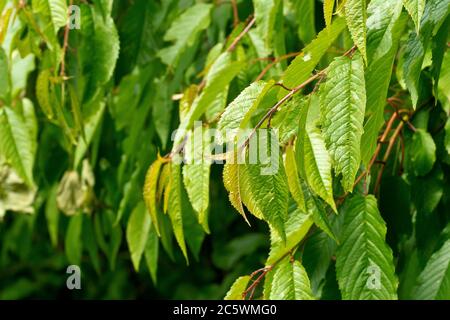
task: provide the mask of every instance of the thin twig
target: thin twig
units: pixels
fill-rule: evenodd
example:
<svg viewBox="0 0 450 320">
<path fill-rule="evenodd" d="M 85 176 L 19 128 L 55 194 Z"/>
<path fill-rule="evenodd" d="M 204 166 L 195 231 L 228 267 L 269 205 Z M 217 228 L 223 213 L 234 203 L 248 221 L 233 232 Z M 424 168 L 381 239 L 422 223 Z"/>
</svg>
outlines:
<svg viewBox="0 0 450 320">
<path fill-rule="evenodd" d="M 256 18 L 253 17 L 242 32 L 236 37 L 227 50 L 228 52 L 232 52 L 241 39 L 245 36 L 254 24 L 256 22 Z"/>
<path fill-rule="evenodd" d="M 326 68 L 312 76 L 304 82 L 293 89 L 279 101 L 268 111 L 258 123 L 252 131 L 252 132 L 240 148 L 241 150 L 248 146 L 249 142 L 253 136 L 256 132 L 268 118 L 269 118 L 277 111 L 279 107 L 292 98 L 295 94 L 301 90 L 309 84 L 326 73 Z"/>
<path fill-rule="evenodd" d="M 301 52 L 294 52 L 292 53 L 286 54 L 272 60 L 272 62 L 270 63 L 263 69 L 255 80 L 256 81 L 257 81 L 261 80 L 270 69 L 277 64 L 282 61 L 286 59 L 288 59 L 292 57 L 295 57 L 301 54 Z"/>
<path fill-rule="evenodd" d="M 380 170 L 378 173 L 377 179 L 374 188 L 374 193 L 375 195 L 378 191 L 381 181 L 381 180 L 385 167 L 396 141 L 400 134 L 405 124 L 402 120 L 399 124 L 394 132 L 394 133 L 390 139 L 389 144 L 384 156 L 382 165 L 381 166 Z"/>
<path fill-rule="evenodd" d="M 234 21 L 233 22 L 233 26 L 236 27 L 239 23 L 240 22 L 239 18 L 239 14 L 236 0 L 231 0 L 231 5 L 232 5 Z"/>
<path fill-rule="evenodd" d="M 64 39 L 61 57 L 61 66 L 60 75 L 63 81 L 66 79 L 65 70 L 65 60 L 66 54 L 68 47 L 69 34 L 70 30 L 69 17 L 70 13 L 68 10 L 67 15 L 67 21 L 64 32 Z M 69 7 L 73 5 L 73 0 L 70 0 L 69 5 Z"/>
</svg>

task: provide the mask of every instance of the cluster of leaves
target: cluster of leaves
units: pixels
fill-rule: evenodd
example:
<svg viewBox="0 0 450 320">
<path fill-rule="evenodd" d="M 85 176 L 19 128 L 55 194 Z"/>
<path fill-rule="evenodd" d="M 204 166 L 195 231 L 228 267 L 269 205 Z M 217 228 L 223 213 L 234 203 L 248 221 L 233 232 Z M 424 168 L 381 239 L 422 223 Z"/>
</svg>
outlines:
<svg viewBox="0 0 450 320">
<path fill-rule="evenodd" d="M 0 219 L 0 267 L 62 249 L 64 256 L 48 260 L 46 268 L 60 269 L 65 264 L 88 263 L 97 274 L 112 269 L 104 281 L 121 283 L 108 290 L 119 291 L 127 275 L 120 253 L 125 252 L 138 272 L 143 258 L 155 284 L 158 271 L 169 273 L 174 281 L 160 284 L 167 287 L 185 280 L 158 268 L 158 264 L 187 261 L 211 279 L 219 276 L 213 269 L 221 269 L 221 283 L 209 286 L 205 298 L 222 296 L 235 278 L 226 299 L 450 299 L 450 277 L 450 180 L 450 56 L 447 51 L 450 26 L 450 0 L 268 0 L 241 1 L 115 0 L 74 1 L 58 0 L 0 0 Z M 276 173 L 262 174 L 267 164 L 234 161 L 239 157 L 247 158 L 249 136 L 241 136 L 239 129 L 250 129 L 256 136 L 261 128 L 278 133 L 278 140 L 269 142 L 280 150 Z M 227 153 L 211 155 L 208 128 L 224 134 L 232 130 L 237 134 L 226 137 L 236 147 Z M 9 297 L 18 291 L 37 290 L 27 282 L 10 282 Z M 249 233 L 230 242 L 232 222 Z M 48 232 L 51 246 L 44 245 L 41 253 L 30 250 Z M 211 243 L 214 268 L 206 262 L 205 251 Z M 204 155 L 227 161 L 223 166 L 212 165 Z M 245 221 L 255 227 L 257 234 L 245 229 Z M 260 250 L 268 247 L 270 251 L 265 262 Z M 67 21 L 78 22 L 80 29 L 72 29 Z M 258 233 L 268 224 L 268 235 Z M 244 217 L 235 221 L 234 210 Z M 30 215 L 5 215 L 7 211 Z M 199 135 L 205 143 L 197 144 Z"/>
</svg>

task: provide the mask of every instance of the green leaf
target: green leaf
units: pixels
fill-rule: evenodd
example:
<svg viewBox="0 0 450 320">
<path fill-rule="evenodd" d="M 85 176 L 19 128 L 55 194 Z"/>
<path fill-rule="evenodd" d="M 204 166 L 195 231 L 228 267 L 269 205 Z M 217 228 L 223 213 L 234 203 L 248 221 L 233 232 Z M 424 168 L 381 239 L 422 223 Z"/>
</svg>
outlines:
<svg viewBox="0 0 450 320">
<path fill-rule="evenodd" d="M 316 300 L 312 293 L 308 276 L 304 268 L 299 261 L 291 262 L 289 257 L 286 257 L 275 267 L 272 282 L 272 287 L 270 291 L 270 300 Z"/>
<path fill-rule="evenodd" d="M 59 211 L 57 205 L 56 199 L 58 187 L 59 186 L 55 184 L 49 191 L 48 197 L 45 208 L 45 214 L 47 222 L 47 226 L 50 237 L 51 242 L 54 247 L 56 247 L 58 243 L 59 216 Z"/>
<path fill-rule="evenodd" d="M 9 98 L 11 91 L 11 82 L 9 68 L 8 58 L 3 48 L 1 46 L 0 51 L 0 100 L 7 101 Z"/>
<path fill-rule="evenodd" d="M 72 217 L 71 217 L 66 234 L 65 241 L 65 252 L 68 260 L 70 264 L 75 265 L 80 265 L 82 256 L 83 242 L 81 237 L 82 233 L 83 216 L 82 214 L 78 214 Z"/>
<path fill-rule="evenodd" d="M 127 225 L 126 236 L 129 249 L 131 255 L 131 259 L 135 270 L 139 272 L 140 261 L 146 245 L 148 237 L 151 224 L 150 216 L 147 212 L 144 202 L 139 202 L 131 214 L 130 218 Z"/>
<path fill-rule="evenodd" d="M 336 209 L 333 197 L 331 167 L 331 159 L 326 148 L 325 142 L 318 128 L 308 128 L 304 135 L 302 141 L 298 141 L 297 148 L 298 148 L 297 155 L 300 155 L 301 159 L 299 159 L 300 164 L 305 175 L 306 180 L 311 189 L 331 206 L 336 212 Z"/>
<path fill-rule="evenodd" d="M 370 3 L 368 8 L 367 33 L 367 47 L 369 64 L 365 72 L 366 82 L 367 103 L 366 106 L 366 121 L 364 125 L 364 132 L 361 139 L 361 156 L 364 164 L 368 165 L 375 151 L 379 132 L 384 122 L 384 110 L 386 103 L 386 98 L 388 91 L 392 73 L 392 69 L 397 52 L 399 44 L 406 22 L 405 16 L 401 15 L 402 11 L 402 5 L 401 0 L 390 1 L 376 0 Z"/>
<path fill-rule="evenodd" d="M 164 40 L 170 42 L 174 42 L 172 46 L 163 49 L 159 51 L 158 55 L 165 64 L 175 67 L 178 62 L 179 58 L 188 47 L 193 45 L 199 33 L 210 25 L 210 12 L 212 8 L 212 4 L 199 3 L 193 6 L 192 6 L 182 13 L 172 24 L 164 36 Z"/>
<path fill-rule="evenodd" d="M 306 207 L 305 198 L 300 180 L 296 162 L 294 150 L 292 145 L 287 145 L 285 153 L 285 165 L 289 190 L 293 198 L 296 202 L 300 210 L 306 212 Z"/>
<path fill-rule="evenodd" d="M 159 243 L 158 236 L 155 231 L 155 227 L 151 227 L 148 236 L 147 242 L 145 247 L 144 254 L 147 266 L 149 270 L 153 282 L 156 286 L 157 280 L 158 257 L 159 255 Z"/>
<path fill-rule="evenodd" d="M 448 154 L 450 155 L 450 118 L 448 118 L 445 127 L 445 147 Z"/>
<path fill-rule="evenodd" d="M 257 31 L 260 35 L 263 40 L 265 45 L 268 50 L 269 54 L 274 46 L 273 40 L 273 36 L 275 28 L 275 25 L 278 8 L 281 2 L 280 0 L 254 0 L 253 3 L 256 21 Z"/>
<path fill-rule="evenodd" d="M 415 25 L 417 33 L 419 33 L 421 20 L 425 7 L 426 0 L 403 0 L 403 3 L 405 7 L 412 19 Z"/>
<path fill-rule="evenodd" d="M 335 241 L 328 236 L 325 232 L 316 232 L 308 238 L 308 240 L 305 245 L 304 251 L 302 257 L 302 261 L 307 271 L 310 278 L 312 290 L 315 296 L 321 296 L 321 290 L 322 292 L 327 272 L 329 269 L 332 262 L 332 258 L 337 249 L 337 245 Z"/>
<path fill-rule="evenodd" d="M 183 167 L 183 180 L 188 196 L 193 208 L 198 215 L 198 220 L 208 234 L 209 232 L 208 218 L 209 200 L 209 183 L 211 163 L 207 160 L 205 156 L 208 155 L 207 147 L 209 146 L 209 136 L 207 130 L 203 131 L 203 126 L 196 126 L 189 137 L 185 146 L 185 155 L 187 162 Z"/>
<path fill-rule="evenodd" d="M 95 134 L 100 126 L 101 122 L 103 118 L 105 107 L 105 103 L 101 101 L 94 101 L 92 106 L 96 112 L 92 114 L 84 120 L 84 126 L 83 130 L 84 132 L 84 137 L 81 136 L 78 140 L 78 144 L 77 144 L 75 152 L 74 167 L 77 168 L 80 164 L 87 151 L 89 146 L 93 139 Z"/>
<path fill-rule="evenodd" d="M 224 299 L 225 300 L 243 300 L 243 294 L 245 291 L 251 278 L 250 276 L 244 276 L 240 277 L 235 281 L 230 289 L 227 293 Z"/>
<path fill-rule="evenodd" d="M 288 190 L 287 179 L 281 156 L 272 155 L 270 159 L 270 169 L 276 170 L 267 174 L 265 172 L 268 168 L 260 163 L 256 164 L 247 163 L 242 165 L 240 178 L 242 201 L 252 214 L 267 221 L 283 239 L 285 238 L 285 221 L 287 217 Z"/>
<path fill-rule="evenodd" d="M 299 37 L 302 41 L 302 42 L 306 44 L 311 42 L 315 38 L 316 34 L 315 19 L 315 0 L 295 0 L 295 16 L 298 23 L 298 31 Z"/>
<path fill-rule="evenodd" d="M 174 145 L 172 150 L 176 150 L 184 140 L 187 131 L 191 129 L 195 121 L 199 119 L 217 98 L 217 96 L 227 88 L 230 83 L 237 75 L 243 66 L 243 62 L 232 62 L 230 52 L 223 52 L 216 60 L 211 67 L 205 79 L 206 83 L 205 87 L 202 92 L 194 101 L 189 111 L 180 124 L 177 132 L 174 138 Z"/>
<path fill-rule="evenodd" d="M 34 185 L 33 178 L 34 154 L 33 152 L 35 143 L 32 139 L 32 135 L 29 130 L 24 118 L 17 111 L 6 106 L 0 108 L 0 153 L 6 160 L 17 172 L 22 179 L 30 186 Z"/>
<path fill-rule="evenodd" d="M 366 97 L 364 73 L 364 64 L 360 55 L 355 55 L 352 59 L 345 57 L 336 58 L 329 67 L 328 78 L 326 83 L 321 93 L 321 107 L 322 131 L 335 168 L 336 174 L 342 174 L 342 178 L 341 182 L 345 191 L 350 192 L 353 190 L 353 186 L 361 161 L 360 148 L 366 102 Z"/>
<path fill-rule="evenodd" d="M 305 108 L 305 100 L 295 96 L 293 98 L 281 106 L 275 114 L 272 119 L 271 123 L 272 127 L 279 130 L 279 136 L 280 144 L 283 145 L 287 144 L 298 132 L 299 130 L 298 126 L 300 119 L 302 109 Z"/>
<path fill-rule="evenodd" d="M 266 262 L 266 266 L 271 266 L 278 262 L 289 253 L 296 248 L 305 237 L 312 226 L 313 222 L 309 214 L 305 214 L 298 209 L 296 209 L 289 213 L 289 217 L 285 223 L 286 237 L 286 242 L 275 232 L 271 231 L 271 246 L 269 256 Z"/>
<path fill-rule="evenodd" d="M 293 60 L 286 70 L 282 78 L 282 81 L 285 86 L 289 88 L 293 88 L 301 84 L 309 78 L 314 69 L 328 49 L 333 43 L 345 28 L 345 21 L 341 18 L 336 18 L 330 26 L 320 32 L 315 40 L 314 40 L 303 49 L 302 53 Z"/>
<path fill-rule="evenodd" d="M 370 300 L 374 299 L 389 300 L 397 298 L 397 281 L 394 268 L 392 251 L 385 242 L 386 232 L 386 227 L 377 207 L 377 200 L 371 195 L 366 197 L 358 195 L 349 199 L 344 214 L 344 223 L 341 244 L 337 252 L 336 271 L 340 289 L 342 294 L 342 298 L 346 300 Z"/>
<path fill-rule="evenodd" d="M 68 20 L 68 8 L 65 0 L 34 0 L 33 3 L 33 7 L 35 11 L 41 12 L 46 14 L 50 14 L 53 28 L 55 36 L 57 34 L 59 29 L 67 24 Z"/>
<path fill-rule="evenodd" d="M 258 81 L 253 83 L 242 91 L 227 107 L 221 117 L 218 123 L 218 129 L 222 131 L 224 135 L 227 130 L 235 130 L 241 128 L 245 128 L 254 112 L 269 89 L 273 86 L 273 82 L 266 83 L 265 81 Z"/>
<path fill-rule="evenodd" d="M 414 290 L 413 299 L 420 300 L 448 300 L 450 296 L 450 241 L 448 239 L 440 249 L 431 256 L 425 268 L 419 276 L 416 288 Z"/>
<path fill-rule="evenodd" d="M 170 184 L 169 203 L 168 208 L 169 216 L 171 221 L 174 234 L 178 244 L 181 249 L 186 260 L 188 263 L 188 258 L 183 225 L 183 216 L 182 189 L 183 187 L 181 179 L 181 166 L 172 162 L 170 165 L 171 166 L 170 175 Z"/>
<path fill-rule="evenodd" d="M 113 20 L 109 15 L 105 18 L 92 7 L 81 6 L 81 13 L 82 19 L 80 32 L 84 40 L 81 44 L 78 49 L 81 61 L 82 70 L 86 81 L 84 88 L 84 98 L 81 102 L 87 102 L 92 99 L 101 87 L 111 78 L 115 68 L 119 53 L 119 37 Z"/>
<path fill-rule="evenodd" d="M 411 172 L 412 172 L 417 176 L 423 176 L 430 172 L 436 160 L 436 146 L 432 137 L 429 133 L 422 129 L 417 129 L 417 131 L 413 134 L 412 138 L 411 143 L 408 150 L 409 158 L 408 164 L 409 164 Z"/>
<path fill-rule="evenodd" d="M 355 44 L 361 52 L 363 58 L 367 63 L 366 44 L 366 27 L 367 15 L 366 0 L 346 0 L 344 7 L 345 16 L 347 24 L 353 40 Z"/>
<path fill-rule="evenodd" d="M 405 57 L 403 68 L 404 77 L 406 86 L 410 93 L 414 108 L 416 108 L 419 101 L 422 87 L 421 84 L 421 77 L 425 56 L 430 44 L 432 38 L 436 33 L 448 14 L 450 1 L 446 0 L 430 0 L 426 2 L 423 17 L 421 21 L 421 34 L 411 33 L 407 43 L 406 48 L 404 53 Z"/>
</svg>

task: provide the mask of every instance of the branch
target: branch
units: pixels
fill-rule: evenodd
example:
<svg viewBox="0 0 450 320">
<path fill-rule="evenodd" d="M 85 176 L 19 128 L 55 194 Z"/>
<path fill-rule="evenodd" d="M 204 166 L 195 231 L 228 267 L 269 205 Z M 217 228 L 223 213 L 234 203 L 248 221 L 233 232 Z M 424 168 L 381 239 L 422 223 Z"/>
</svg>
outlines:
<svg viewBox="0 0 450 320">
<path fill-rule="evenodd" d="M 278 102 L 268 111 L 258 123 L 255 127 L 252 132 L 240 148 L 241 150 L 248 146 L 251 139 L 256 132 L 268 118 L 270 118 L 278 109 L 282 105 L 287 101 L 292 98 L 295 94 L 301 90 L 309 84 L 326 73 L 326 68 L 312 76 L 304 82 L 293 89 Z"/>
<path fill-rule="evenodd" d="M 234 40 L 227 50 L 228 52 L 232 52 L 240 41 L 249 31 L 256 21 L 257 20 L 253 17 L 250 22 L 249 22 L 245 28 Z"/>
<path fill-rule="evenodd" d="M 400 134 L 405 124 L 405 122 L 401 121 L 397 127 L 394 133 L 389 142 L 389 144 L 381 164 L 381 168 L 378 174 L 376 182 L 374 188 L 374 194 L 376 194 L 377 193 L 380 186 L 381 180 L 387 161 L 388 160 L 396 141 Z"/>
<path fill-rule="evenodd" d="M 272 60 L 272 62 L 267 65 L 261 72 L 255 80 L 256 81 L 257 81 L 261 80 L 270 69 L 277 64 L 282 61 L 286 59 L 288 59 L 292 57 L 295 57 L 301 54 L 303 52 L 294 52 L 292 53 L 286 54 Z"/>
<path fill-rule="evenodd" d="M 239 17 L 238 9 L 237 5 L 236 0 L 231 0 L 231 5 L 232 5 L 234 21 L 233 22 L 234 27 L 236 27 L 239 23 L 240 22 Z"/>
<path fill-rule="evenodd" d="M 66 79 L 65 74 L 65 58 L 68 47 L 69 33 L 70 32 L 69 17 L 70 12 L 68 10 L 67 15 L 67 21 L 64 32 L 64 39 L 62 51 L 61 60 L 61 66 L 60 75 L 63 81 Z M 70 0 L 69 5 L 69 7 L 73 5 L 73 0 Z"/>
</svg>

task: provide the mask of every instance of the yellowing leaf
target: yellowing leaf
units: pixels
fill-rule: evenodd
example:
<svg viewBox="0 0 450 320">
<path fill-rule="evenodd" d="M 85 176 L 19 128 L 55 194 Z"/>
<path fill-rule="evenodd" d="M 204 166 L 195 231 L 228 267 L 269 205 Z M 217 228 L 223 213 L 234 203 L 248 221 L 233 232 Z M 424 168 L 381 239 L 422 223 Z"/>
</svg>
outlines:
<svg viewBox="0 0 450 320">
<path fill-rule="evenodd" d="M 158 157 L 148 170 L 146 175 L 143 193 L 143 196 L 153 224 L 158 235 L 160 235 L 158 217 L 156 204 L 156 200 L 157 186 L 159 178 L 161 167 L 164 162 L 162 158 Z"/>
<path fill-rule="evenodd" d="M 171 168 L 170 173 L 170 185 L 168 209 L 169 216 L 171 221 L 174 234 L 178 244 L 181 249 L 186 260 L 188 263 L 188 258 L 186 245 L 183 224 L 183 216 L 182 189 L 183 187 L 181 179 L 181 166 L 172 162 L 170 164 Z"/>
<path fill-rule="evenodd" d="M 326 24 L 326 26 L 332 25 L 331 24 L 331 22 L 334 8 L 335 0 L 324 0 L 324 16 Z"/>
</svg>

